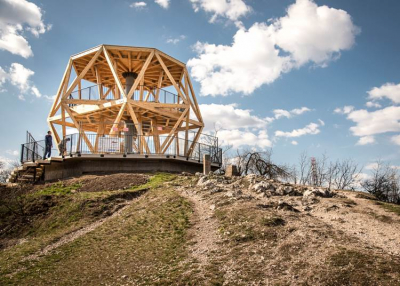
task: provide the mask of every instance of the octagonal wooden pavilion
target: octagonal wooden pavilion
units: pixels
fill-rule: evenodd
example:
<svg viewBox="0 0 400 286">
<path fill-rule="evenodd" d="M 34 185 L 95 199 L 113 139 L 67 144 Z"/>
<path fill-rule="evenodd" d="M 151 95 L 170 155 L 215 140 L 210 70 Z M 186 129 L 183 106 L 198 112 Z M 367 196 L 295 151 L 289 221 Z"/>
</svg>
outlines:
<svg viewBox="0 0 400 286">
<path fill-rule="evenodd" d="M 185 64 L 170 56 L 154 48 L 131 47 L 125 46 L 101 45 L 72 56 L 69 61 L 48 117 L 48 123 L 57 144 L 68 136 L 66 128 L 77 128 L 80 139 L 91 153 L 107 152 L 104 139 L 123 138 L 116 148 L 123 148 L 125 153 L 145 153 L 165 154 L 174 140 L 183 139 L 182 143 L 175 144 L 176 148 L 182 148 L 177 152 L 189 157 L 204 127 L 203 121 L 190 78 Z"/>
</svg>

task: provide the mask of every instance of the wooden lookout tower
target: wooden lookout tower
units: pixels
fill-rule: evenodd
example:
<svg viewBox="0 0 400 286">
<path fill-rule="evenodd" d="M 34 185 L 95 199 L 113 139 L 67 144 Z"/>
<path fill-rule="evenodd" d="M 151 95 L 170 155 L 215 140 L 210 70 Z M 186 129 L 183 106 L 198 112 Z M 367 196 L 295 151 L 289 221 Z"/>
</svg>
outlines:
<svg viewBox="0 0 400 286">
<path fill-rule="evenodd" d="M 117 148 L 122 148 L 125 153 L 150 154 L 165 154 L 172 144 L 178 149 L 177 153 L 183 156 L 190 156 L 203 129 L 204 124 L 187 69 L 185 64 L 170 56 L 154 48 L 129 47 L 125 46 L 101 45 L 72 56 L 69 61 L 48 117 L 48 123 L 57 144 L 68 136 L 67 131 L 71 128 L 76 129 L 79 137 L 80 144 L 84 144 L 90 153 L 99 153 L 106 152 L 104 145 L 104 138 L 110 139 L 120 138 Z M 179 137 L 182 143 L 176 143 Z"/>
</svg>

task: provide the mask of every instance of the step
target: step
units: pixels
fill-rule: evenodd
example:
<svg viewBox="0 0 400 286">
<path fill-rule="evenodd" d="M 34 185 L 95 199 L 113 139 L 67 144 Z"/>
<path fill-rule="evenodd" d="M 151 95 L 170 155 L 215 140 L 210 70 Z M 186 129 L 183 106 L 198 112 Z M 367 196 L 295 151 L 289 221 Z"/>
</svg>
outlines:
<svg viewBox="0 0 400 286">
<path fill-rule="evenodd" d="M 33 162 L 25 162 L 24 165 L 24 167 L 36 167 L 38 164 L 39 163 Z"/>
<path fill-rule="evenodd" d="M 51 160 L 53 159 L 49 160 L 37 160 L 36 162 L 41 165 L 50 165 L 51 164 Z"/>
</svg>

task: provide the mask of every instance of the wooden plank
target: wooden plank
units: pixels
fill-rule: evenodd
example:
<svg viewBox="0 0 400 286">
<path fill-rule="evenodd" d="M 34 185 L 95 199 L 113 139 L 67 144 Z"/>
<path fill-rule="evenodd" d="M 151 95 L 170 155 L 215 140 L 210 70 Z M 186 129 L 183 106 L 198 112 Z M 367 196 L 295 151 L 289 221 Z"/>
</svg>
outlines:
<svg viewBox="0 0 400 286">
<path fill-rule="evenodd" d="M 100 45 L 95 47 L 82 52 L 74 55 L 70 58 L 73 60 L 74 60 L 78 59 L 95 52 L 102 48 L 102 45 Z"/>
<path fill-rule="evenodd" d="M 98 88 L 99 99 L 102 99 L 103 97 L 103 87 L 101 79 L 101 75 L 99 70 L 97 66 L 95 66 L 96 79 Z"/>
<path fill-rule="evenodd" d="M 192 84 L 189 77 L 189 74 L 186 68 L 185 69 L 185 75 L 187 78 L 188 83 L 189 85 L 190 91 L 192 95 L 192 98 L 196 107 L 197 113 L 196 113 L 198 116 L 198 120 L 203 123 L 203 120 L 200 109 L 198 105 L 197 101 Z"/>
</svg>

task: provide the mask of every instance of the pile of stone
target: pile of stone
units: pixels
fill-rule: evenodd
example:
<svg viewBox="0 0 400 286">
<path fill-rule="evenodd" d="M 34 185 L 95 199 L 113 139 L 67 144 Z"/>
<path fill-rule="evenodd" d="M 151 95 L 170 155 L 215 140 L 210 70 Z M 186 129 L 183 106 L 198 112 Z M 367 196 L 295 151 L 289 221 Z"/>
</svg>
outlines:
<svg viewBox="0 0 400 286">
<path fill-rule="evenodd" d="M 237 176 L 229 177 L 211 174 L 205 175 L 198 173 L 196 174 L 199 178 L 197 185 L 201 190 L 209 190 L 213 193 L 225 191 L 228 192 L 229 196 L 236 197 L 242 195 L 242 190 L 246 189 L 254 193 L 265 197 L 278 196 L 303 196 L 303 203 L 314 203 L 318 201 L 318 197 L 328 198 L 334 195 L 332 191 L 326 188 L 301 185 L 296 185 L 268 179 L 262 176 L 258 176 L 253 174 L 242 177 Z"/>
</svg>

